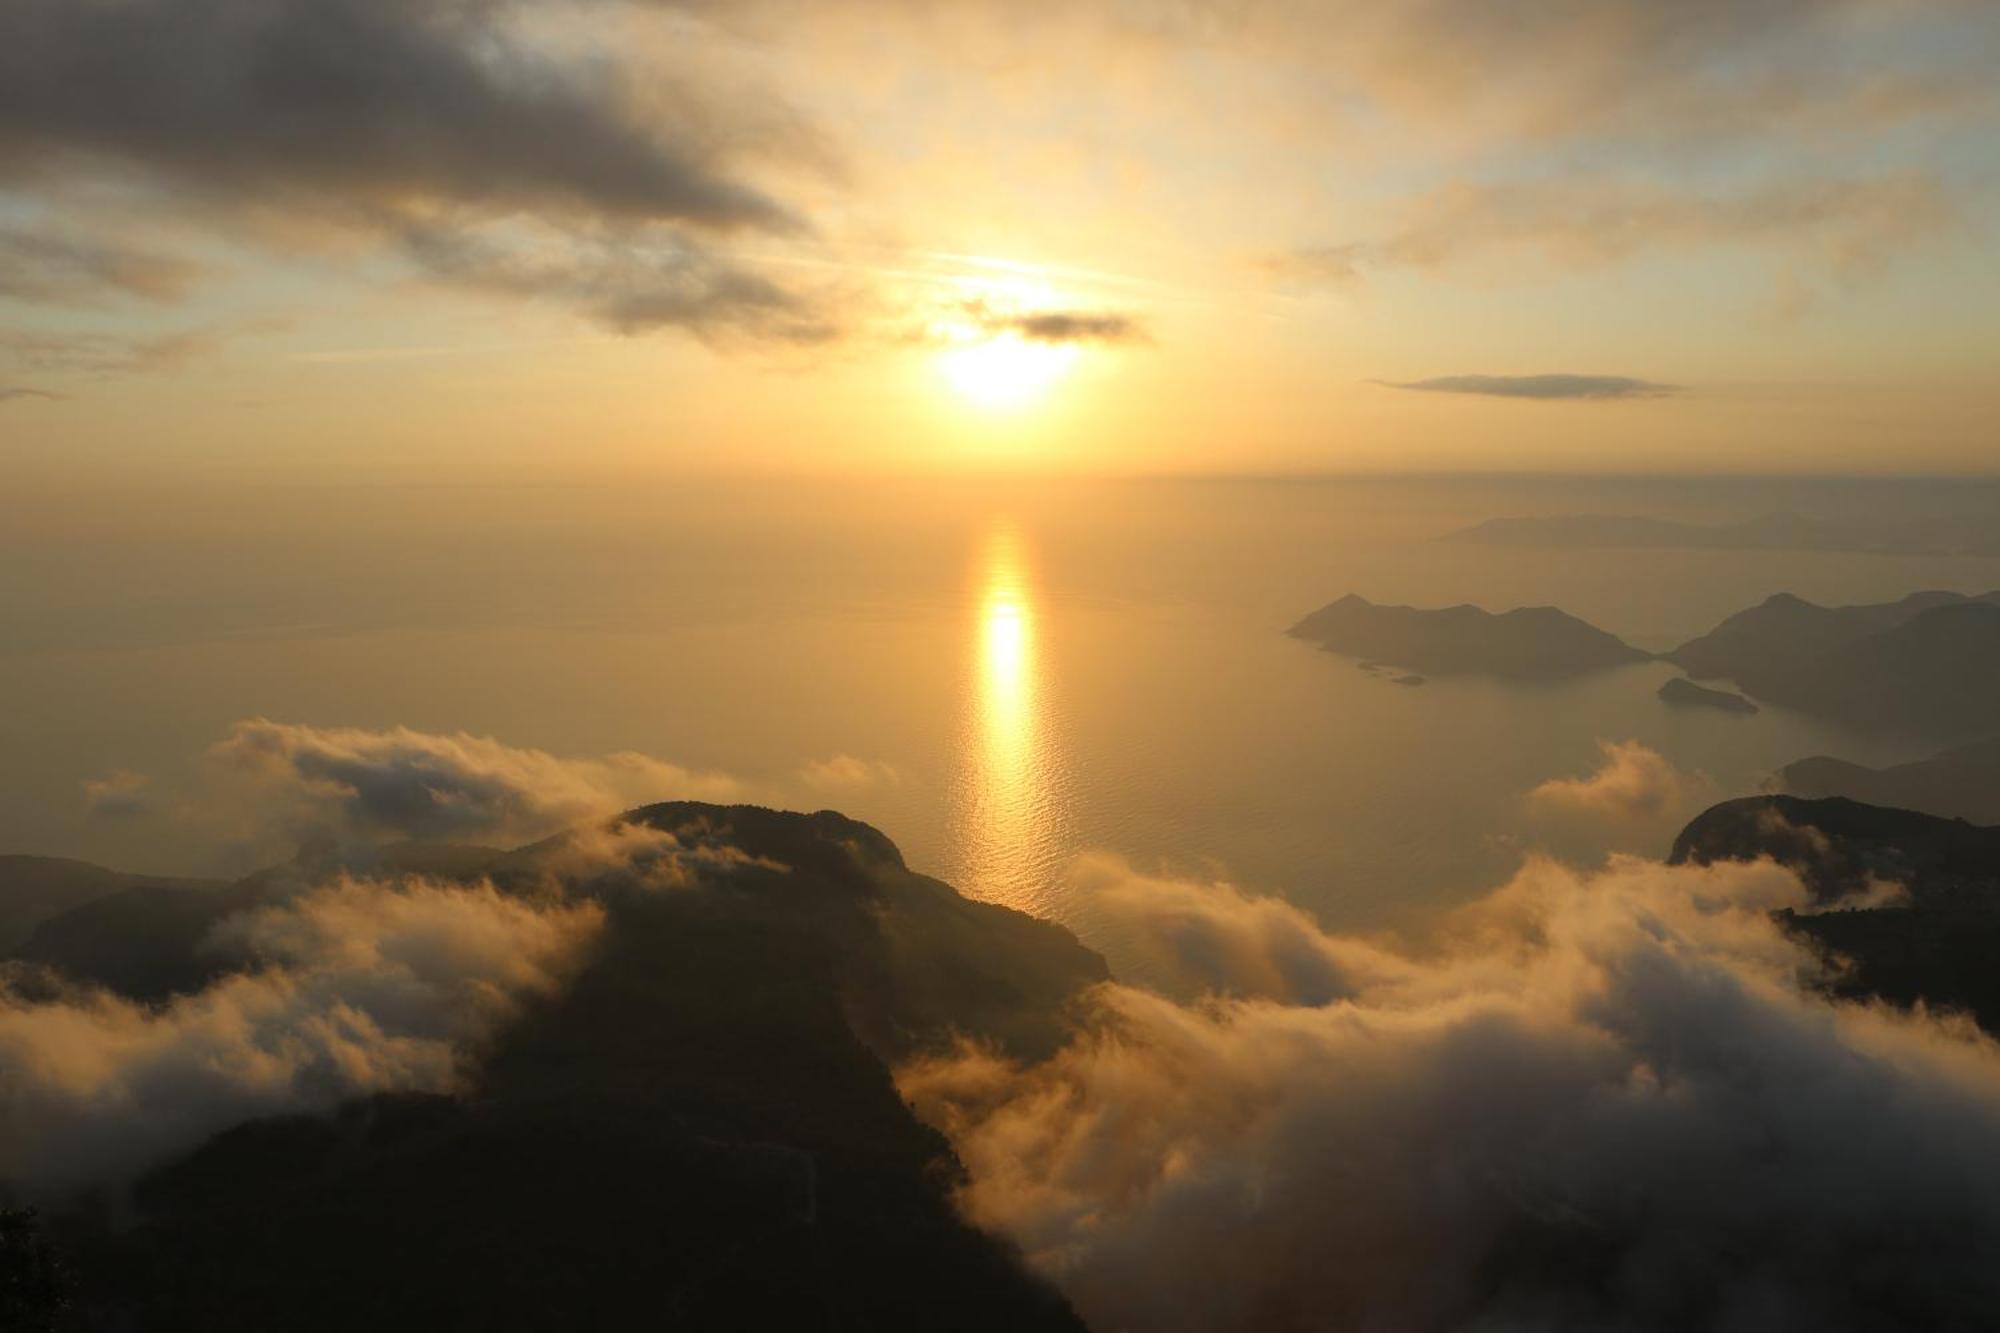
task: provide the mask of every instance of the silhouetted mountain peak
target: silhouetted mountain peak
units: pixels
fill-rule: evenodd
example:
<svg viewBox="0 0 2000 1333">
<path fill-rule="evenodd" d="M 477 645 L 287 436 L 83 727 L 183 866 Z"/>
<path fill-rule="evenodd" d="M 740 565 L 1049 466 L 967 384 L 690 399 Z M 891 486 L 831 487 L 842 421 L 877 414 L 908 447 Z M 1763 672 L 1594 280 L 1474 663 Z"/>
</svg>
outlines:
<svg viewBox="0 0 2000 1333">
<path fill-rule="evenodd" d="M 133 1189 L 134 1226 L 112 1231 L 66 1221 L 88 1279 L 81 1294 L 85 1327 L 342 1329 L 372 1327 L 934 1328 L 1081 1332 L 1065 1302 L 1006 1247 L 963 1222 L 948 1193 L 963 1172 L 943 1137 L 918 1121 L 895 1089 L 890 1063 L 967 1038 L 1024 1059 L 1049 1055 L 1068 1032 L 1067 1007 L 1109 969 L 1064 928 L 957 892 L 912 870 L 879 830 L 837 814 L 669 801 L 500 855 L 480 875 L 524 902 L 589 900 L 604 917 L 576 972 L 559 990 L 538 996 L 475 1053 L 464 1095 L 381 1095 L 345 1102 L 331 1115 L 282 1115 L 240 1123 L 153 1172 Z M 200 976 L 203 941 L 220 917 L 299 889 L 294 865 L 220 889 L 130 888 L 42 924 L 79 962 L 132 952 L 163 971 Z M 400 855 L 428 863 L 455 858 L 434 847 Z"/>
</svg>

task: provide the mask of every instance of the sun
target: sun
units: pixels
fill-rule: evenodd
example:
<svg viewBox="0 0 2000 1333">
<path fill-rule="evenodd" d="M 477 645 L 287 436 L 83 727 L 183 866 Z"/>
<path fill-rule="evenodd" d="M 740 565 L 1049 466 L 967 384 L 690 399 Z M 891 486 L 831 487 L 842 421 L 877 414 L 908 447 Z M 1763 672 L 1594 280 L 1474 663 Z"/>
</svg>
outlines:
<svg viewBox="0 0 2000 1333">
<path fill-rule="evenodd" d="M 1076 304 L 1071 295 L 1057 290 L 1044 272 L 1030 265 L 984 256 L 955 256 L 957 263 L 971 270 L 954 274 L 928 332 L 936 345 L 934 365 L 946 384 L 968 405 L 994 413 L 1024 409 L 1040 401 L 1072 371 L 1081 353 L 1076 343 L 1032 337 L 1019 322 L 1037 312 L 1066 309 Z"/>
<path fill-rule="evenodd" d="M 948 383 L 967 401 L 986 410 L 1001 411 L 1022 408 L 1040 399 L 1069 372 L 1078 352 L 1073 345 L 1038 343 L 1012 333 L 974 337 L 946 348 L 938 354 L 938 366 Z"/>
</svg>

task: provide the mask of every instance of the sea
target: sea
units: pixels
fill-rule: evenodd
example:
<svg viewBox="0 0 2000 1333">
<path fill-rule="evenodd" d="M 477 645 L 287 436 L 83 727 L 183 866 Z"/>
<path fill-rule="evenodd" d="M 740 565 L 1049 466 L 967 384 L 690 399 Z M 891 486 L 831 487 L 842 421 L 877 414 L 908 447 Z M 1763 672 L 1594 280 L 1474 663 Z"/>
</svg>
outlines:
<svg viewBox="0 0 2000 1333">
<path fill-rule="evenodd" d="M 1398 930 L 1500 884 L 1529 856 L 1659 855 L 1700 803 L 1763 790 L 1782 764 L 1818 753 L 1878 764 L 1921 757 L 1939 740 L 1847 726 L 1768 706 L 1752 717 L 1666 707 L 1655 693 L 1674 668 L 1654 661 L 1548 685 L 1436 676 L 1417 686 L 1286 636 L 1293 621 L 1345 593 L 1414 606 L 1556 606 L 1646 649 L 1663 650 L 1780 591 L 1831 604 L 2000 587 L 2000 558 L 1835 551 L 1504 548 L 1447 540 L 1465 527 L 1499 516 L 1620 513 L 1719 523 L 1779 512 L 1830 517 L 2000 509 L 1991 484 L 1866 479 L 1451 478 L 885 479 L 712 478 L 551 485 L 185 486 L 0 501 L 0 850 L 71 856 L 153 873 L 224 873 L 284 846 L 217 845 L 211 828 L 93 813 L 85 784 L 123 774 L 168 809 L 231 724 L 253 716 L 311 725 L 470 733 L 567 757 L 634 751 L 732 778 L 769 803 L 841 810 L 888 832 L 913 866 L 973 894 L 1057 918 L 1117 954 L 1075 871 L 1079 857 L 1114 858 L 1139 874 L 1218 881 L 1289 899 L 1335 929 Z M 1546 781 L 1592 773 L 1608 744 L 1635 741 L 1662 755 L 1685 780 L 1678 799 L 1625 819 L 1553 814 L 1529 794 Z"/>
</svg>

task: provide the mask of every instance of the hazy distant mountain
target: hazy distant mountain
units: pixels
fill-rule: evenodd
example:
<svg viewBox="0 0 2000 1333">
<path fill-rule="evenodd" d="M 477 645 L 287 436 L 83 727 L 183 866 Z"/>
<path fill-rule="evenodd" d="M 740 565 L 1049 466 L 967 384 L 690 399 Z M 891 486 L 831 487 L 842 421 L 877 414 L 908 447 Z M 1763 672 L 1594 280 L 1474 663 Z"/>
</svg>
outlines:
<svg viewBox="0 0 2000 1333">
<path fill-rule="evenodd" d="M 1822 903 L 1831 906 L 1844 897 L 1899 884 L 1907 893 L 1903 901 L 1853 910 L 1787 913 L 1787 924 L 1853 964 L 1829 983 L 1836 993 L 1852 996 L 1875 995 L 1903 1005 L 1922 1000 L 1933 1007 L 1969 1009 L 1990 1032 L 2000 1030 L 2000 829 L 1846 800 L 1767 796 L 1726 801 L 1698 815 L 1677 838 L 1670 858 L 1677 864 L 1769 857 L 1798 872 Z"/>
<path fill-rule="evenodd" d="M 162 879 L 121 875 L 79 862 L 58 863 L 74 867 L 79 882 L 108 883 L 106 891 L 89 894 L 68 910 L 47 913 L 0 952 L 22 961 L 53 967 L 69 977 L 150 1003 L 201 988 L 237 964 L 226 951 L 202 946 L 210 931 L 222 918 L 276 897 L 313 870 L 330 868 L 331 849 L 307 848 L 293 864 L 268 869 L 236 882 Z M 409 842 L 368 849 L 364 868 L 450 879 L 476 875 L 502 855 L 498 849 L 455 844 Z M 43 860 L 39 858 L 0 858 L 0 862 Z"/>
<path fill-rule="evenodd" d="M 1496 615 L 1467 604 L 1437 610 L 1376 605 L 1352 593 L 1303 618 L 1287 632 L 1293 637 L 1313 642 L 1330 651 L 1433 674 L 1481 674 L 1520 679 L 1555 679 L 1648 659 L 1650 655 L 1553 607 L 1520 608 Z"/>
<path fill-rule="evenodd" d="M 1704 687 L 1682 677 L 1675 677 L 1662 684 L 1656 694 L 1662 701 L 1677 707 L 1702 707 L 1740 715 L 1756 714 L 1759 710 L 1756 704 L 1736 693 Z"/>
<path fill-rule="evenodd" d="M 1826 756 L 1811 756 L 1784 767 L 1777 776 L 1787 792 L 1804 797 L 1838 796 L 1984 824 L 2000 824 L 2000 741 L 1988 741 L 1954 748 L 1923 760 L 1877 769 Z"/>
<path fill-rule="evenodd" d="M 1890 554 L 2000 554 L 2000 515 L 1973 514 L 1894 521 L 1814 518 L 1790 514 L 1770 514 L 1735 523 L 1705 524 L 1632 515 L 1572 515 L 1494 518 L 1445 535 L 1441 540 L 1458 543 L 1553 549 L 1626 548 L 1854 551 Z"/>
<path fill-rule="evenodd" d="M 962 1223 L 947 1196 L 960 1171 L 945 1140 L 916 1120 L 893 1087 L 888 1063 L 966 1036 L 1019 1056 L 1046 1055 L 1062 1035 L 1064 1006 L 1108 969 L 1063 928 L 958 894 L 910 870 L 879 831 L 841 817 L 674 803 L 631 812 L 621 827 L 678 831 L 704 853 L 685 862 L 697 878 L 628 892 L 578 872 L 580 833 L 486 860 L 494 884 L 528 902 L 552 890 L 601 902 L 607 921 L 583 971 L 559 996 L 539 1001 L 499 1037 L 464 1096 L 382 1095 L 350 1103 L 335 1116 L 292 1116 L 244 1123 L 142 1179 L 123 1224 L 107 1230 L 78 1215 L 51 1222 L 74 1260 L 81 1326 L 159 1329 L 614 1328 L 1079 1330 L 1066 1304 L 1003 1245 Z M 54 934 L 75 943 L 101 925 L 109 953 L 129 952 L 134 921 L 173 922 L 180 947 L 195 908 L 174 890 L 131 890 L 151 905 L 72 915 Z M 256 903 L 287 892 L 282 870 L 206 894 Z"/>
<path fill-rule="evenodd" d="M 19 855 L 0 855 L 0 956 L 20 946 L 41 923 L 68 910 L 136 888 L 173 890 L 201 888 L 203 882 L 131 874 L 107 869 L 84 862 L 59 858 Z"/>
<path fill-rule="evenodd" d="M 1885 724 L 1976 735 L 2000 729 L 2000 591 L 1972 598 L 1949 592 L 1920 592 L 1893 603 L 1828 608 L 1783 593 L 1725 620 L 1713 630 L 1665 655 L 1698 679 L 1727 678 L 1757 699 L 1865 724 Z"/>
</svg>

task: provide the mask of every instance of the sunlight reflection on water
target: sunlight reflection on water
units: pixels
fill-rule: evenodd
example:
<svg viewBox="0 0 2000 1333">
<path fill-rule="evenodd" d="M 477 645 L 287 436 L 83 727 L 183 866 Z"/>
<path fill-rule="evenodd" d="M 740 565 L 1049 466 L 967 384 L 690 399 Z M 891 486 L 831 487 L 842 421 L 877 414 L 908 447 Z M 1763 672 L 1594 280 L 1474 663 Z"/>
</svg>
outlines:
<svg viewBox="0 0 2000 1333">
<path fill-rule="evenodd" d="M 1035 589 L 1025 540 L 1015 523 L 1002 517 L 988 525 L 975 564 L 974 641 L 955 813 L 962 860 L 954 882 L 969 893 L 1027 911 L 1053 915 L 1064 808 L 1062 775 L 1052 739 L 1038 647 Z"/>
</svg>

